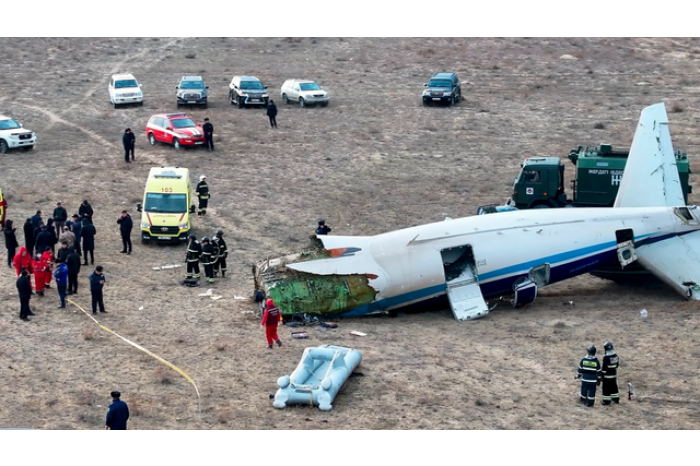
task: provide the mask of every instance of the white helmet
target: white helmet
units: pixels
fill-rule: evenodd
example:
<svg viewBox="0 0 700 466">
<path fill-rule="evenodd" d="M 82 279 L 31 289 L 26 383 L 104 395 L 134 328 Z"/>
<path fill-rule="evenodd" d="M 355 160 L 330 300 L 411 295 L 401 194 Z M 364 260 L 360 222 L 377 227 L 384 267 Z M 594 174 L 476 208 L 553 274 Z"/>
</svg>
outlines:
<svg viewBox="0 0 700 466">
<path fill-rule="evenodd" d="M 206 176 L 205 175 L 201 175 L 199 179 L 201 181 L 205 180 L 206 178 Z"/>
</svg>

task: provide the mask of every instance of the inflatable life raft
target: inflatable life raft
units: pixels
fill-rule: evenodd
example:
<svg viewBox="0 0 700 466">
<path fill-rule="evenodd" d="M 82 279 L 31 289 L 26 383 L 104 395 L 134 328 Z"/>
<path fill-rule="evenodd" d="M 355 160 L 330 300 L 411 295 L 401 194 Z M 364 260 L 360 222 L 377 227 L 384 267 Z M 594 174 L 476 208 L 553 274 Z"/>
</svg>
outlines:
<svg viewBox="0 0 700 466">
<path fill-rule="evenodd" d="M 274 398 L 273 406 L 277 408 L 283 408 L 290 404 L 306 404 L 319 407 L 319 409 L 326 411 L 331 409 L 334 399 L 354 370 L 361 363 L 362 355 L 358 350 L 328 345 L 322 345 L 318 347 L 309 347 L 304 350 L 300 363 L 291 375 L 280 377 L 278 381 L 279 388 Z"/>
</svg>

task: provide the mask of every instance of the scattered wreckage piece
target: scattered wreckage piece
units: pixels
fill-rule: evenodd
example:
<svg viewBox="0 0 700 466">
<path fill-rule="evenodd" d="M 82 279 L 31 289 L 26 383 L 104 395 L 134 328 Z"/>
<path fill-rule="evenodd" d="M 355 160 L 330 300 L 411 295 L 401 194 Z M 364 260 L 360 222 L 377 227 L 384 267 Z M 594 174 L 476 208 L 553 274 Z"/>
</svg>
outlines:
<svg viewBox="0 0 700 466">
<path fill-rule="evenodd" d="M 274 397 L 273 407 L 283 408 L 290 404 L 307 404 L 311 406 L 316 406 L 325 411 L 332 409 L 332 403 L 338 393 L 343 387 L 355 368 L 359 365 L 362 359 L 362 355 L 360 351 L 353 349 L 328 345 L 322 345 L 318 347 L 305 347 L 300 363 L 291 375 L 280 377 L 277 382 L 280 387 Z"/>
</svg>

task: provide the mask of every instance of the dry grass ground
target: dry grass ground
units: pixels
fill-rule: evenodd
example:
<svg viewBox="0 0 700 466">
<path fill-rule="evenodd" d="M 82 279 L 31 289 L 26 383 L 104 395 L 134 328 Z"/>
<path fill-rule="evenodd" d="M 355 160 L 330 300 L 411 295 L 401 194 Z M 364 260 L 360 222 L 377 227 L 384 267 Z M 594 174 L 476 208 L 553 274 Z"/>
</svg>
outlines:
<svg viewBox="0 0 700 466">
<path fill-rule="evenodd" d="M 541 155 L 564 157 L 575 144 L 629 144 L 642 107 L 666 101 L 675 145 L 689 154 L 693 171 L 700 173 L 698 124 L 700 41 L 693 39 L 136 39 L 2 39 L 4 57 L 0 61 L 0 113 L 14 116 L 39 135 L 34 152 L 13 152 L 0 158 L 0 184 L 10 203 L 9 216 L 19 225 L 38 208 L 49 213 L 58 199 L 74 212 L 84 197 L 95 207 L 97 262 L 105 266 L 107 276 L 105 325 L 177 365 L 195 379 L 202 394 L 200 418 L 193 388 L 180 375 L 107 333 L 78 311 L 56 309 L 57 296 L 32 299 L 35 316 L 30 324 L 19 321 L 14 272 L 5 268 L 0 277 L 0 427 L 55 429 L 102 429 L 109 391 L 119 389 L 132 409 L 131 429 L 698 429 L 700 395 L 697 303 L 686 302 L 665 286 L 626 287 L 585 276 L 541 290 L 537 301 L 525 311 L 501 307 L 479 322 L 456 323 L 447 309 L 408 315 L 341 320 L 338 330 L 310 331 L 310 340 L 294 341 L 283 327 L 284 348 L 267 351 L 253 304 L 233 298 L 252 294 L 251 264 L 255 259 L 303 248 L 318 218 L 326 218 L 336 234 L 366 235 L 473 213 L 479 204 L 504 201 L 523 157 Z M 215 302 L 177 284 L 185 270 L 153 271 L 153 266 L 182 261 L 184 248 L 136 245 L 132 256 L 121 255 L 116 216 L 139 201 L 150 166 L 179 165 L 207 175 L 212 192 L 210 215 L 195 224 L 200 237 L 222 229 L 231 249 L 230 276 L 213 286 L 224 298 Z M 268 397 L 278 377 L 293 370 L 304 346 L 325 343 L 354 347 L 363 351 L 362 377 L 354 377 L 328 413 L 305 407 L 274 410 Z M 174 87 L 182 74 L 202 74 L 211 88 L 210 109 L 187 111 L 198 121 L 208 116 L 216 127 L 216 153 L 148 146 L 143 130 L 150 114 L 175 110 Z M 587 345 L 613 340 L 621 357 L 621 386 L 633 381 L 642 400 L 610 408 L 585 409 L 577 404 L 579 385 L 572 377 Z M 262 110 L 238 110 L 226 101 L 228 82 L 237 73 L 261 77 L 279 103 L 279 130 L 270 130 Z M 432 72 L 456 71 L 464 84 L 464 101 L 454 108 L 424 108 L 419 100 L 423 84 Z M 291 76 L 315 79 L 333 96 L 328 108 L 304 109 L 280 104 L 279 85 Z M 145 106 L 113 110 L 107 99 L 107 80 L 113 72 L 132 71 L 143 84 Z M 120 138 L 127 125 L 137 133 L 136 164 L 124 164 Z M 89 307 L 86 269 L 75 302 Z M 349 330 L 365 331 L 367 337 L 350 336 Z M 649 319 L 639 319 L 641 308 L 649 310 Z"/>
</svg>

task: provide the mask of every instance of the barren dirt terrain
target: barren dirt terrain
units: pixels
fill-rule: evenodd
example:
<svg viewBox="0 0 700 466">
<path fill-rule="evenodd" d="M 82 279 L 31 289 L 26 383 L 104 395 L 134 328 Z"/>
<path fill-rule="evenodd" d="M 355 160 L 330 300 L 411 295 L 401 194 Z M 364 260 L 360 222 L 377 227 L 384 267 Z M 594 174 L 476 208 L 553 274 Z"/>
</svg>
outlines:
<svg viewBox="0 0 700 466">
<path fill-rule="evenodd" d="M 0 428 L 102 429 L 111 390 L 120 390 L 131 409 L 131 429 L 699 429 L 699 304 L 687 302 L 666 286 L 624 286 L 586 275 L 539 291 L 537 300 L 525 310 L 512 310 L 505 302 L 483 320 L 458 324 L 446 306 L 426 312 L 340 320 L 338 329 L 323 332 L 310 327 L 308 340 L 291 340 L 289 327 L 280 327 L 284 346 L 268 352 L 253 302 L 233 299 L 253 295 L 251 267 L 255 260 L 305 248 L 318 219 L 324 217 L 337 235 L 365 235 L 474 214 L 478 205 L 505 201 L 523 158 L 533 156 L 566 156 L 575 145 L 630 145 L 641 108 L 661 101 L 667 104 L 674 147 L 688 153 L 693 171 L 700 174 L 699 93 L 700 39 L 253 39 L 233 38 L 41 39 L 0 39 L 0 114 L 12 116 L 39 135 L 35 151 L 0 155 L 0 183 L 22 244 L 21 224 L 39 208 L 49 214 L 60 200 L 72 215 L 85 198 L 95 207 L 96 259 L 106 270 L 105 302 L 109 313 L 98 316 L 102 324 L 178 366 L 195 380 L 201 393 L 201 416 L 194 388 L 181 375 L 101 329 L 77 308 L 59 309 L 55 287 L 31 302 L 36 315 L 29 324 L 20 320 L 14 270 L 3 266 L 0 280 Z M 212 194 L 208 217 L 194 222 L 198 238 L 223 230 L 230 249 L 229 276 L 213 285 L 219 301 L 197 296 L 208 288 L 183 288 L 184 268 L 154 272 L 153 266 L 184 262 L 184 246 L 141 245 L 135 228 L 133 255 L 123 256 L 115 218 L 127 207 L 137 228 L 141 216 L 135 212 L 150 167 L 164 165 L 188 166 L 194 178 L 206 173 Z M 276 392 L 276 379 L 297 367 L 303 347 L 329 343 L 362 350 L 361 376 L 351 378 L 329 413 L 305 406 L 276 410 L 267 394 Z M 151 114 L 176 111 L 174 88 L 184 74 L 202 74 L 210 88 L 210 108 L 185 110 L 198 122 L 209 116 L 215 127 L 216 153 L 149 145 L 143 131 Z M 579 381 L 574 380 L 576 366 L 590 343 L 601 349 L 606 340 L 613 341 L 620 357 L 621 406 L 606 407 L 584 408 L 578 404 Z M 234 74 L 259 76 L 277 101 L 279 130 L 270 129 L 263 109 L 238 109 L 227 102 L 228 84 Z M 422 107 L 420 95 L 432 72 L 455 71 L 463 83 L 464 100 L 453 108 Z M 284 106 L 278 93 L 283 80 L 295 77 L 314 79 L 332 95 L 328 108 Z M 143 85 L 144 107 L 112 108 L 107 95 L 108 78 L 115 72 L 132 72 Z M 124 164 L 121 136 L 127 126 L 137 133 L 136 163 Z M 83 267 L 76 303 L 89 309 L 88 267 Z M 691 174 L 691 203 L 699 202 L 700 178 Z M 626 400 L 626 382 L 633 382 L 640 399 Z M 567 161 L 567 188 L 574 172 Z"/>
</svg>

